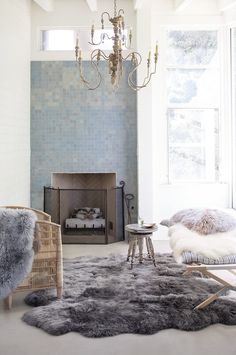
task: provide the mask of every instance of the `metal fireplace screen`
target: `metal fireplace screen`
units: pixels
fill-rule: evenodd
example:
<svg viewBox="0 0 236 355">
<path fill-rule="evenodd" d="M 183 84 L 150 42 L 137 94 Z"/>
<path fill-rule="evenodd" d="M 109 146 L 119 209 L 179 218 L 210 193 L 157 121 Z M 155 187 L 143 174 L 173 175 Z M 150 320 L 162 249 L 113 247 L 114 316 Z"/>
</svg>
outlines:
<svg viewBox="0 0 236 355">
<path fill-rule="evenodd" d="M 62 235 L 63 243 L 106 244 L 119 241 L 124 240 L 124 191 L 123 186 L 110 189 L 62 189 L 50 187 L 44 187 L 44 211 L 52 216 L 52 221 L 61 225 L 62 229 Z"/>
</svg>

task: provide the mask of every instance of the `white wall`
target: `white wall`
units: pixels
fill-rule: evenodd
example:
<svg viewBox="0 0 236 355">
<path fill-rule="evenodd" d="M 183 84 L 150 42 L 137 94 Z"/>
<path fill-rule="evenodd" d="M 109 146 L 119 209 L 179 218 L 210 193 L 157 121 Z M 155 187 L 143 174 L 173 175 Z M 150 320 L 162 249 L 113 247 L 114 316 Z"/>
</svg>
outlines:
<svg viewBox="0 0 236 355">
<path fill-rule="evenodd" d="M 30 191 L 30 0 L 2 0 L 0 4 L 0 103 L 0 205 L 11 204 L 29 205 Z"/>
<path fill-rule="evenodd" d="M 224 184 L 197 184 L 169 185 L 166 181 L 165 177 L 160 178 L 160 171 L 165 170 L 166 154 L 166 136 L 167 132 L 165 98 L 165 45 L 164 36 L 167 26 L 176 27 L 180 26 L 191 27 L 223 26 L 225 21 L 223 14 L 219 12 L 216 1 L 208 0 L 201 0 L 190 2 L 190 5 L 183 11 L 176 13 L 173 0 L 150 0 L 143 3 L 143 7 L 137 12 L 137 26 L 145 22 L 145 31 L 138 30 L 137 44 L 140 51 L 148 50 L 147 46 L 154 46 L 157 39 L 159 42 L 159 53 L 158 72 L 149 88 L 141 90 L 138 94 L 138 118 L 139 124 L 138 133 L 139 154 L 138 158 L 139 170 L 139 213 L 141 217 L 145 219 L 159 222 L 161 219 L 169 217 L 178 210 L 183 208 L 198 207 L 211 207 L 226 208 L 231 206 L 229 180 Z M 151 31 L 151 39 L 147 37 Z"/>
<path fill-rule="evenodd" d="M 223 13 L 224 22 L 230 26 L 235 27 L 236 25 L 236 7 L 233 8 L 228 10 L 224 12 Z"/>
<path fill-rule="evenodd" d="M 138 198 L 139 214 L 141 218 L 152 220 L 154 198 L 153 189 L 154 180 L 153 165 L 152 133 L 152 88 L 150 84 L 147 88 L 140 90 L 137 95 L 138 115 L 138 188 L 139 194 Z M 150 25 L 151 7 L 143 7 L 142 11 L 137 11 L 137 46 L 143 58 L 143 63 L 138 72 L 138 83 L 141 84 L 146 75 L 146 58 L 151 47 L 151 29 Z"/>
<path fill-rule="evenodd" d="M 96 28 L 101 28 L 101 23 L 100 21 L 102 12 L 106 11 L 113 15 L 113 1 L 109 0 L 98 0 L 98 12 L 91 12 L 85 0 L 56 0 L 54 4 L 54 10 L 51 12 L 46 12 L 40 8 L 37 4 L 33 3 L 32 8 L 31 43 L 31 58 L 33 61 L 42 60 L 74 60 L 74 51 L 51 51 L 46 52 L 40 51 L 40 29 L 50 27 L 69 28 L 82 27 L 90 29 L 92 24 L 94 23 Z M 123 8 L 125 12 L 125 17 L 126 25 L 133 28 L 134 37 L 133 42 L 134 44 L 136 40 L 135 35 L 136 31 L 135 10 L 134 12 L 133 0 L 119 0 L 117 4 L 118 9 Z M 111 23 L 108 20 L 106 15 L 105 18 L 105 27 L 112 27 Z M 90 59 L 90 53 L 88 52 L 83 54 L 83 59 Z"/>
</svg>

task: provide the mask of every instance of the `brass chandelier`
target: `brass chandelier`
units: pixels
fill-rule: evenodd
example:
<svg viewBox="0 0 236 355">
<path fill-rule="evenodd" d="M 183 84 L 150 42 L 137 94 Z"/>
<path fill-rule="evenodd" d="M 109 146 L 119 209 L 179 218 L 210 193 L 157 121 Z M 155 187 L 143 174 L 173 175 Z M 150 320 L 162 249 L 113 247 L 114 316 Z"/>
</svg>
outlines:
<svg viewBox="0 0 236 355">
<path fill-rule="evenodd" d="M 158 53 L 158 45 L 156 44 L 154 56 L 154 68 L 151 70 L 152 63 L 151 58 L 151 52 L 150 50 L 147 59 L 147 64 L 146 75 L 141 85 L 136 84 L 136 72 L 142 61 L 142 57 L 141 54 L 135 51 L 131 51 L 132 37 L 132 30 L 129 31 L 129 35 L 126 34 L 125 26 L 124 11 L 123 9 L 117 10 L 117 0 L 114 0 L 114 15 L 112 18 L 108 12 L 103 12 L 101 16 L 101 26 L 102 32 L 100 36 L 100 40 L 97 42 L 94 41 L 95 28 L 92 24 L 91 31 L 91 41 L 88 43 L 93 46 L 98 46 L 104 43 L 105 40 L 112 40 L 113 44 L 113 51 L 107 56 L 102 49 L 94 49 L 91 53 L 91 64 L 97 76 L 97 83 L 93 86 L 89 81 L 85 79 L 82 66 L 82 52 L 79 46 L 79 37 L 76 38 L 75 55 L 79 70 L 79 74 L 82 81 L 89 90 L 95 90 L 101 85 L 102 77 L 99 67 L 100 60 L 103 59 L 108 62 L 109 72 L 113 88 L 118 88 L 123 71 L 123 64 L 126 60 L 131 62 L 131 69 L 128 75 L 128 84 L 133 90 L 137 91 L 147 86 L 149 83 L 152 77 L 157 71 Z M 113 35 L 109 37 L 108 33 L 104 32 L 104 18 L 106 15 L 113 27 Z M 125 57 L 123 54 L 123 49 L 130 51 Z"/>
</svg>

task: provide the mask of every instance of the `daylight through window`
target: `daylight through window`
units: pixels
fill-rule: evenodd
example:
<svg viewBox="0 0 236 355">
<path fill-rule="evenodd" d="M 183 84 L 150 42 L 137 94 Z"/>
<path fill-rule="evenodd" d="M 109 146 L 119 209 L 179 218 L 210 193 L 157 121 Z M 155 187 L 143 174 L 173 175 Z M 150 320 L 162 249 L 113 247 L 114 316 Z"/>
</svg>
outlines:
<svg viewBox="0 0 236 355">
<path fill-rule="evenodd" d="M 167 98 L 168 106 L 167 110 L 168 130 L 169 182 L 176 182 L 187 181 L 194 182 L 215 182 L 219 181 L 219 163 L 220 159 L 219 150 L 219 108 L 220 97 L 219 93 L 220 79 L 218 45 L 218 35 L 217 31 L 168 31 L 167 36 L 167 59 L 168 63 L 167 70 Z"/>
<path fill-rule="evenodd" d="M 79 28 L 75 29 L 47 29 L 41 30 L 41 40 L 40 49 L 43 51 L 73 51 L 75 48 L 76 38 L 78 34 L 79 40 L 79 45 L 82 51 L 90 51 L 93 49 L 99 48 L 102 50 L 112 50 L 113 42 L 111 38 L 114 34 L 113 29 L 109 28 L 106 28 L 103 30 L 96 29 L 94 35 L 94 42 L 99 44 L 102 39 L 102 43 L 97 46 L 93 46 L 89 44 L 91 33 L 91 28 Z M 127 28 L 124 32 L 125 36 L 127 36 Z"/>
</svg>

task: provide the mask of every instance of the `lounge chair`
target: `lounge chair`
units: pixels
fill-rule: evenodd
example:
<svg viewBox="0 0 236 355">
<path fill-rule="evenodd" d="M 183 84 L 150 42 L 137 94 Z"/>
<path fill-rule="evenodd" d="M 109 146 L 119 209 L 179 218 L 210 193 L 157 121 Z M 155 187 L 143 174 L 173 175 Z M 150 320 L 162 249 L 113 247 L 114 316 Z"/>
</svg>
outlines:
<svg viewBox="0 0 236 355">
<path fill-rule="evenodd" d="M 200 272 L 203 276 L 212 278 L 220 284 L 222 288 L 214 294 L 210 296 L 205 300 L 194 308 L 197 309 L 202 309 L 211 303 L 228 290 L 236 290 L 236 255 L 232 255 L 223 257 L 216 259 L 209 258 L 189 252 L 184 252 L 182 255 L 182 262 L 187 265 L 187 269 L 184 274 L 187 275 L 193 272 Z"/>
</svg>

